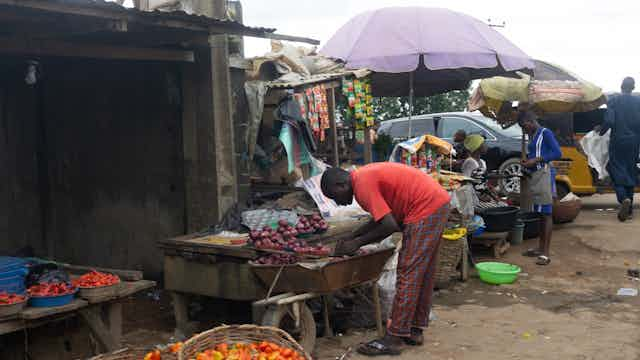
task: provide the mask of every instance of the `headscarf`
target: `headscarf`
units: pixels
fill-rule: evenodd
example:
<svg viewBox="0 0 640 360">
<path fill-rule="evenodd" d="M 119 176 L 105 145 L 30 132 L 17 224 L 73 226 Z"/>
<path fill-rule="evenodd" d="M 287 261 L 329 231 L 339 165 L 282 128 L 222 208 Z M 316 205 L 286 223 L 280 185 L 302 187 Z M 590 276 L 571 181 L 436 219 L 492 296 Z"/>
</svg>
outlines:
<svg viewBox="0 0 640 360">
<path fill-rule="evenodd" d="M 464 143 L 464 147 L 471 153 L 475 152 L 476 151 L 483 145 L 485 140 L 484 139 L 481 135 L 473 134 L 475 135 L 468 135 L 465 140 Z"/>
</svg>

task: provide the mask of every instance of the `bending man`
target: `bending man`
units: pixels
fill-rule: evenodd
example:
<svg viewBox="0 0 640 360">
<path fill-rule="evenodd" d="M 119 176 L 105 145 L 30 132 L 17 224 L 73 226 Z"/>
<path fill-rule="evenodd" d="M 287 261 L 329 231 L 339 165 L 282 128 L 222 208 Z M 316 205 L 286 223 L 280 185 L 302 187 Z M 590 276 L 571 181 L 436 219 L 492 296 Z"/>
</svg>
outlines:
<svg viewBox="0 0 640 360">
<path fill-rule="evenodd" d="M 404 344 L 421 345 L 423 341 L 422 329 L 427 327 L 432 300 L 437 251 L 449 212 L 449 195 L 433 178 L 419 170 L 402 164 L 392 163 L 375 163 L 363 167 L 350 173 L 338 168 L 328 169 L 322 176 L 321 187 L 324 194 L 340 205 L 352 204 L 353 197 L 372 216 L 372 220 L 354 232 L 352 238 L 338 243 L 335 254 L 353 254 L 361 246 L 381 240 L 397 231 L 403 231 L 403 241 L 398 260 L 396 290 L 391 317 L 391 323 L 385 336 L 362 345 L 357 351 L 366 355 L 390 355 L 399 354 L 399 347 Z"/>
</svg>

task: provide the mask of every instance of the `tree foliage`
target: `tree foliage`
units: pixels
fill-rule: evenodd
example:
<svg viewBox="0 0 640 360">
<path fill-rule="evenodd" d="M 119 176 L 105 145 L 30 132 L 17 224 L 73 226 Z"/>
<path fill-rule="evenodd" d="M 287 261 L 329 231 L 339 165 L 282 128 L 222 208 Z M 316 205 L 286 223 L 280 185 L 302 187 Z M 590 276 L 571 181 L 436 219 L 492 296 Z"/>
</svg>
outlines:
<svg viewBox="0 0 640 360">
<path fill-rule="evenodd" d="M 447 112 L 462 111 L 466 108 L 469 96 L 469 90 L 467 90 L 449 92 L 428 97 L 418 97 L 414 98 L 414 104 L 413 115 Z M 409 97 L 389 97 L 385 98 L 376 98 L 373 103 L 374 109 L 378 121 L 382 121 L 409 116 Z"/>
</svg>

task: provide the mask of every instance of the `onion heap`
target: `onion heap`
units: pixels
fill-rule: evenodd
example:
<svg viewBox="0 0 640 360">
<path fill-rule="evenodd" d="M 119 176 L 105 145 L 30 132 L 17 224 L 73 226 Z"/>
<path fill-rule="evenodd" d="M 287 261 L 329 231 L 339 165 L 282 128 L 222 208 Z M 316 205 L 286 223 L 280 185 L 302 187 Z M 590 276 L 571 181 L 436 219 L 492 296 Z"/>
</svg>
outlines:
<svg viewBox="0 0 640 360">
<path fill-rule="evenodd" d="M 293 248 L 307 245 L 297 238 L 298 232 L 294 227 L 290 226 L 287 220 L 281 219 L 278 223 L 278 228 L 275 230 L 268 226 L 263 227 L 262 231 L 250 231 L 250 240 L 254 247 L 261 249 L 283 250 L 286 249 L 295 249 Z"/>
<path fill-rule="evenodd" d="M 310 216 L 300 216 L 298 220 L 298 224 L 296 226 L 297 231 L 301 234 L 305 234 L 320 233 L 324 232 L 328 230 L 328 225 L 326 221 L 322 217 L 319 213 L 315 213 Z"/>
<path fill-rule="evenodd" d="M 294 264 L 300 261 L 296 255 L 282 254 L 271 254 L 269 255 L 263 256 L 259 258 L 255 261 L 256 264 L 269 265 L 283 265 Z"/>
</svg>

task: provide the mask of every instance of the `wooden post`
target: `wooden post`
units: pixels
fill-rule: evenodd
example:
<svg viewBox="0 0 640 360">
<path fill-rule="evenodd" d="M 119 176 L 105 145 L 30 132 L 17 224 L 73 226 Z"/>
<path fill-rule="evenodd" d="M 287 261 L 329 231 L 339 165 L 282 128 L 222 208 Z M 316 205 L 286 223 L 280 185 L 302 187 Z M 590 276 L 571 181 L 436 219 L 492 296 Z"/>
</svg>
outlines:
<svg viewBox="0 0 640 360">
<path fill-rule="evenodd" d="M 383 337 L 386 331 L 385 330 L 386 328 L 383 323 L 379 287 L 377 282 L 373 282 L 371 287 L 372 291 L 372 297 L 374 305 L 375 313 L 375 319 L 377 328 L 378 336 Z"/>
<path fill-rule="evenodd" d="M 188 299 L 186 295 L 179 293 L 175 292 L 171 292 L 172 299 L 176 324 L 176 335 L 179 335 L 179 337 L 187 337 L 191 335 L 190 333 L 188 313 Z"/>
<path fill-rule="evenodd" d="M 79 315 L 81 316 L 100 344 L 108 353 L 119 349 L 119 342 L 113 336 L 113 335 L 107 327 L 102 319 L 100 308 L 96 306 L 79 310 Z"/>
<path fill-rule="evenodd" d="M 122 346 L 121 342 L 122 336 L 122 326 L 123 320 L 122 307 L 123 309 L 122 303 L 118 302 L 114 302 L 106 305 L 107 309 L 108 323 L 109 330 L 118 348 Z"/>
<path fill-rule="evenodd" d="M 335 88 L 332 87 L 331 89 L 327 90 L 327 99 L 329 115 L 330 125 L 330 138 L 332 150 L 332 163 L 333 167 L 339 167 L 340 165 L 339 152 L 338 143 L 337 126 L 335 116 Z"/>
<path fill-rule="evenodd" d="M 331 327 L 329 316 L 329 310 L 330 308 L 329 303 L 329 299 L 326 295 L 322 297 L 323 305 L 323 318 L 325 330 L 324 335 L 326 337 L 334 337 L 333 329 Z"/>
<path fill-rule="evenodd" d="M 370 128 L 371 127 L 365 126 L 364 133 L 364 164 L 368 164 L 373 162 L 372 149 L 371 138 L 369 134 Z"/>
</svg>

